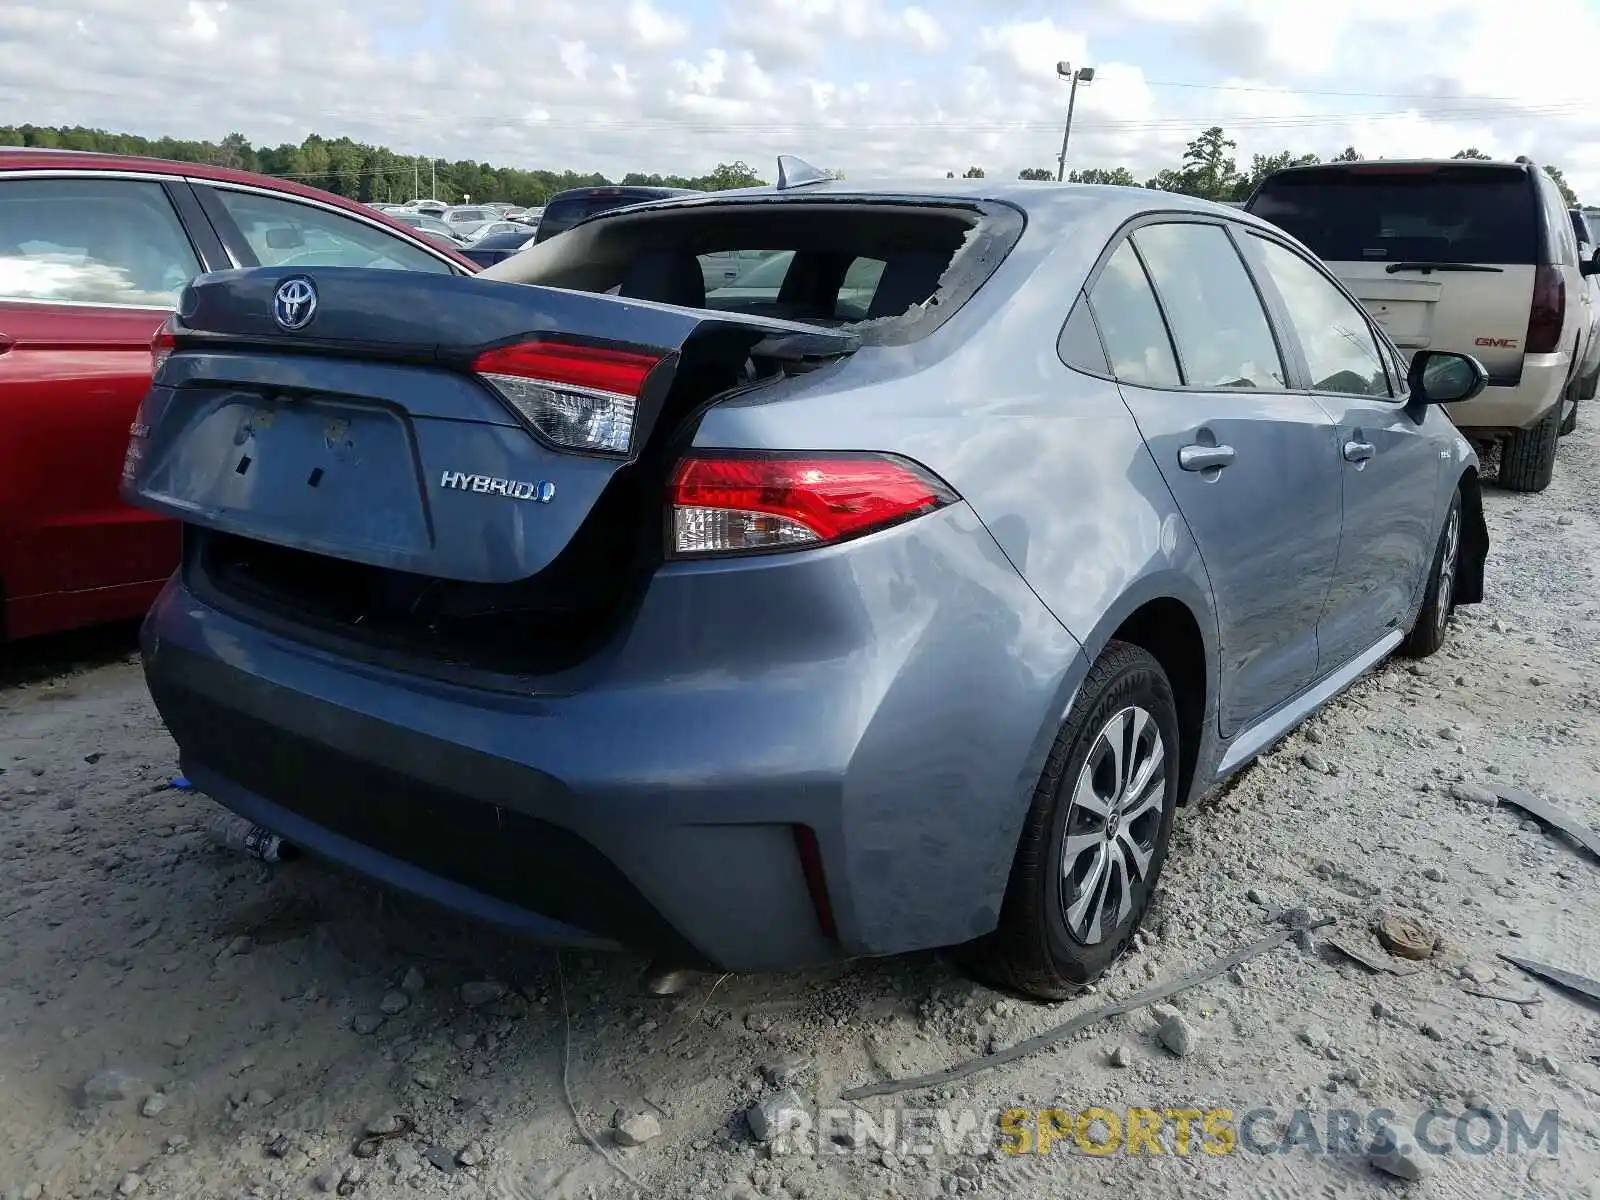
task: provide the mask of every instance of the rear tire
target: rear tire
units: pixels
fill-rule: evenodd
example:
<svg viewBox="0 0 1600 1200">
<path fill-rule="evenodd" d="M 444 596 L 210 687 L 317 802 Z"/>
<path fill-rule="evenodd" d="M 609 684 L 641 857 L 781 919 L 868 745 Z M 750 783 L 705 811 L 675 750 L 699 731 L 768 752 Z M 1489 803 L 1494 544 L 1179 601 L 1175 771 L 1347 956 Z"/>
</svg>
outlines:
<svg viewBox="0 0 1600 1200">
<path fill-rule="evenodd" d="M 1516 431 L 1504 444 L 1498 481 L 1509 490 L 1528 493 L 1543 492 L 1551 483 L 1558 446 L 1564 404 L 1557 403 L 1532 427 Z"/>
<path fill-rule="evenodd" d="M 997 930 L 968 949 L 968 960 L 976 971 L 1003 987 L 1043 1001 L 1070 997 L 1106 970 L 1125 950 L 1149 907 L 1169 845 L 1178 794 L 1180 754 L 1177 708 L 1170 683 L 1160 663 L 1141 647 L 1113 641 L 1092 667 L 1052 748 L 1035 793 L 1013 866 Z"/>
<path fill-rule="evenodd" d="M 1462 529 L 1462 499 L 1459 487 L 1453 494 L 1437 544 L 1422 605 L 1414 625 L 1399 651 L 1405 657 L 1419 659 L 1432 655 L 1443 645 L 1451 616 L 1454 610 L 1455 582 L 1459 567 Z"/>
</svg>

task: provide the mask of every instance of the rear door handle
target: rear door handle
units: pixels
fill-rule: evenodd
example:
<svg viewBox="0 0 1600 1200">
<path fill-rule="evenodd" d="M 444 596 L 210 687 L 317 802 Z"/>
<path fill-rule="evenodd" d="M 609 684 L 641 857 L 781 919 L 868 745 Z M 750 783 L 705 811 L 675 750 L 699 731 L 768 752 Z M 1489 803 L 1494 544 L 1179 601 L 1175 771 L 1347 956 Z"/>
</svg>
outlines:
<svg viewBox="0 0 1600 1200">
<path fill-rule="evenodd" d="M 1195 472 L 1222 468 L 1232 463 L 1235 457 L 1235 449 L 1228 445 L 1216 445 L 1190 444 L 1182 447 L 1179 452 L 1179 465 L 1183 470 Z"/>
<path fill-rule="evenodd" d="M 1371 459 L 1375 454 L 1375 446 L 1371 443 L 1358 440 L 1349 440 L 1344 443 L 1343 450 L 1343 456 L 1346 461 L 1353 463 L 1359 463 Z"/>
</svg>

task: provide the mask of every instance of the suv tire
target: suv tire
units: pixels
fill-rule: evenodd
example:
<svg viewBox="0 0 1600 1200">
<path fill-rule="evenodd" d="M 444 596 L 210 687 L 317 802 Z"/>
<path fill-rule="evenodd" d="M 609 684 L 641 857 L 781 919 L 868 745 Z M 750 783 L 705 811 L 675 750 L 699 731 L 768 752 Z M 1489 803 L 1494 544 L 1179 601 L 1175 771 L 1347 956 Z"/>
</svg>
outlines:
<svg viewBox="0 0 1600 1200">
<path fill-rule="evenodd" d="M 1414 625 L 1399 650 L 1404 657 L 1418 659 L 1430 656 L 1442 646 L 1454 608 L 1455 582 L 1459 567 L 1462 538 L 1462 499 L 1459 488 L 1453 493 L 1436 547 L 1422 604 Z"/>
<path fill-rule="evenodd" d="M 1071 996 L 1106 970 L 1125 950 L 1148 909 L 1168 850 L 1178 793 L 1180 755 L 1177 710 L 1170 682 L 1159 662 L 1143 648 L 1113 640 L 1091 668 L 1052 747 L 1035 792 L 1016 855 L 996 931 L 970 947 L 968 958 L 975 969 L 998 985 L 1037 999 L 1058 1000 Z"/>
<path fill-rule="evenodd" d="M 1502 486 L 1514 491 L 1531 493 L 1542 492 L 1552 481 L 1565 400 L 1554 405 L 1534 426 L 1514 432 L 1507 440 L 1503 449 L 1498 480 Z"/>
</svg>

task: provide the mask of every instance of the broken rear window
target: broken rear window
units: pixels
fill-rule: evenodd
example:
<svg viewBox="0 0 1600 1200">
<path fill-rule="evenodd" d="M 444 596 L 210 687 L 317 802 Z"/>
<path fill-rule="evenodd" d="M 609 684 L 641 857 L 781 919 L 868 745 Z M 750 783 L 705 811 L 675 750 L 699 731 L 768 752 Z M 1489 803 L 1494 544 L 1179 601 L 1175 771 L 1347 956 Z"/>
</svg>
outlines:
<svg viewBox="0 0 1600 1200">
<path fill-rule="evenodd" d="M 605 293 L 684 306 L 856 329 L 869 344 L 900 344 L 922 338 L 940 325 L 982 286 L 1018 239 L 1025 221 L 1020 211 L 1006 204 L 974 201 L 851 199 L 831 198 L 697 202 L 619 214 L 591 221 L 487 271 L 487 278 Z"/>
</svg>

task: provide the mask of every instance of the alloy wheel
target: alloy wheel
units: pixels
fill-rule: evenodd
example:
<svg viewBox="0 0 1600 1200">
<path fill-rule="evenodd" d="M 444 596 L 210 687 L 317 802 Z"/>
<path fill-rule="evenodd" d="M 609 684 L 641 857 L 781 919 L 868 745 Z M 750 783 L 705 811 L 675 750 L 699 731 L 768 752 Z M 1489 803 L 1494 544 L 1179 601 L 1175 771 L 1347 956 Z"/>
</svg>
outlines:
<svg viewBox="0 0 1600 1200">
<path fill-rule="evenodd" d="M 1142 707 L 1130 706 L 1115 713 L 1097 733 L 1074 786 L 1063 839 L 1061 908 L 1067 930 L 1080 944 L 1097 945 L 1116 933 L 1134 911 L 1137 889 L 1148 883 L 1164 810 L 1167 765 L 1164 744 L 1156 719 Z"/>
</svg>

